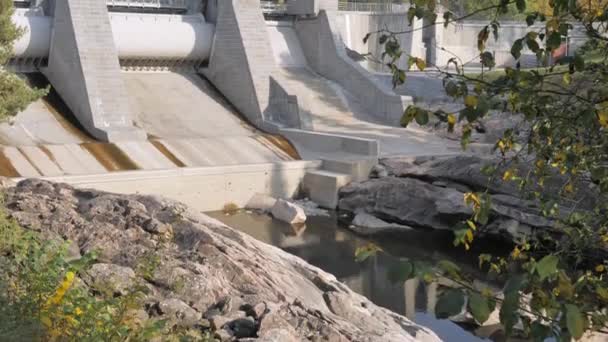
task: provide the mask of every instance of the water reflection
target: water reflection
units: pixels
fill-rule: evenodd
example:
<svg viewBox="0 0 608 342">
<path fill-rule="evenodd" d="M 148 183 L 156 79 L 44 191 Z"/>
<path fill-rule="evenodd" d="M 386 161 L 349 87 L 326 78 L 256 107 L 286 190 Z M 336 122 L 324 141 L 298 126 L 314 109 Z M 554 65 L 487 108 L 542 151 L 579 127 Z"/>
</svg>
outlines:
<svg viewBox="0 0 608 342">
<path fill-rule="evenodd" d="M 414 232 L 406 236 L 400 235 L 398 239 L 386 239 L 377 242 L 388 253 L 380 253 L 361 263 L 355 261 L 354 255 L 357 248 L 368 244 L 369 240 L 363 239 L 338 226 L 336 217 L 310 217 L 305 225 L 293 227 L 261 214 L 240 212 L 229 216 L 221 212 L 214 212 L 209 215 L 259 240 L 281 248 L 334 275 L 352 289 L 365 296 L 378 305 L 388 308 L 432 329 L 445 341 L 485 341 L 451 321 L 436 319 L 433 315 L 438 293 L 448 284 L 428 284 L 417 279 L 396 283 L 390 281 L 389 273 L 401 263 L 399 257 L 406 257 L 412 260 L 435 262 L 442 259 L 448 259 L 458 264 L 467 271 L 476 272 L 477 259 L 474 253 L 463 253 L 453 248 L 451 232 Z"/>
</svg>

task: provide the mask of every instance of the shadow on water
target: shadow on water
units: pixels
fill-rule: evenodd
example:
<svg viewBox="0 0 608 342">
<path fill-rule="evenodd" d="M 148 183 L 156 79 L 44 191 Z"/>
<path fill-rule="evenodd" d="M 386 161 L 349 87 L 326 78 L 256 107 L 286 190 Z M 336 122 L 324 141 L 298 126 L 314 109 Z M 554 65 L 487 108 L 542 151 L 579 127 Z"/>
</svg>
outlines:
<svg viewBox="0 0 608 342">
<path fill-rule="evenodd" d="M 360 263 L 355 261 L 355 250 L 359 247 L 367 245 L 370 241 L 362 238 L 341 227 L 335 214 L 329 217 L 309 217 L 305 226 L 293 227 L 262 214 L 241 212 L 233 215 L 227 215 L 222 212 L 213 212 L 209 215 L 261 241 L 278 247 L 305 260 L 311 264 L 333 274 L 352 289 L 368 298 L 378 305 L 385 307 L 432 329 L 445 341 L 484 341 L 468 330 L 448 320 L 437 320 L 433 314 L 438 292 L 446 284 L 428 285 L 416 279 L 400 283 L 391 281 L 389 274 L 400 262 L 400 258 L 431 263 L 446 259 L 456 263 L 468 274 L 485 283 L 480 272 L 477 268 L 478 254 L 491 250 L 495 253 L 503 250 L 492 243 L 484 243 L 478 250 L 467 253 L 454 247 L 452 233 L 443 231 L 414 231 L 410 234 L 400 235 L 398 239 L 390 237 L 375 241 L 387 253 L 380 253 Z M 495 286 L 488 281 L 488 286 Z"/>
</svg>

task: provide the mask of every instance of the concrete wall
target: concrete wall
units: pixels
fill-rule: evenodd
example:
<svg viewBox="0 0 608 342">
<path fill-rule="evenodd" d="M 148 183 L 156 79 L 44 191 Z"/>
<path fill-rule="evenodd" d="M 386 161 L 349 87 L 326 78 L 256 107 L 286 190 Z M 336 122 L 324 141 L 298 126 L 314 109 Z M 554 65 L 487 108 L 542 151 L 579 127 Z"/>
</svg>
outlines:
<svg viewBox="0 0 608 342">
<path fill-rule="evenodd" d="M 298 193 L 301 181 L 307 171 L 319 169 L 321 165 L 320 161 L 298 161 L 276 164 L 264 164 L 241 166 L 193 168 L 185 168 L 172 170 L 119 172 L 107 174 L 80 176 L 50 177 L 44 178 L 52 181 L 67 183 L 80 188 L 93 188 L 98 190 L 128 194 L 161 194 L 165 197 L 180 201 L 200 211 L 208 211 L 221 210 L 226 203 L 233 203 L 242 208 L 254 194 L 259 193 L 267 194 L 275 197 L 288 198 L 292 197 Z"/>
<path fill-rule="evenodd" d="M 105 141 L 142 140 L 147 137 L 144 132 L 132 126 L 133 118 L 126 96 L 126 89 L 121 77 L 118 57 L 114 43 L 106 4 L 97 0 L 65 0 L 56 2 L 52 37 L 48 65 L 43 71 L 51 83 L 77 117 L 81 124 L 96 138 Z"/>
<path fill-rule="evenodd" d="M 478 33 L 488 23 L 480 21 L 467 21 L 445 27 L 438 25 L 431 29 L 423 30 L 419 28 L 424 25 L 421 20 L 416 20 L 411 27 L 405 14 L 354 12 L 340 12 L 337 18 L 344 23 L 339 29 L 345 44 L 348 48 L 363 54 L 370 53 L 379 59 L 384 49 L 378 42 L 379 35 L 372 35 L 366 44 L 362 41 L 367 33 L 386 28 L 391 31 L 398 31 L 417 30 L 411 33 L 399 35 L 400 44 L 403 51 L 414 56 L 424 58 L 428 61 L 441 67 L 446 66 L 448 60 L 456 55 L 466 64 L 470 66 L 479 66 L 480 62 L 478 57 L 477 40 Z M 541 27 L 529 27 L 523 22 L 502 22 L 497 43 L 492 37 L 488 40 L 487 50 L 495 54 L 496 61 L 498 66 L 511 66 L 516 63 L 510 52 L 512 43 L 530 31 L 537 31 Z M 576 29 L 571 32 L 569 52 L 573 53 L 587 39 Z M 523 66 L 537 66 L 536 56 L 525 48 L 522 52 L 521 62 Z M 366 62 L 364 66 L 370 70 L 388 72 L 387 67 L 378 63 Z M 400 68 L 407 68 L 407 57 L 404 56 L 398 64 Z"/>
<path fill-rule="evenodd" d="M 295 146 L 302 158 L 307 159 L 329 158 L 338 159 L 366 159 L 370 157 L 378 158 L 379 154 L 379 142 L 376 140 L 352 137 L 333 134 L 316 132 L 294 129 L 283 129 L 279 132 Z"/>
<path fill-rule="evenodd" d="M 269 106 L 270 88 L 270 81 L 269 77 L 275 67 L 274 61 L 259 0 L 223 0 L 218 2 L 218 8 L 216 30 L 212 52 L 208 67 L 204 72 L 205 76 L 229 99 L 231 103 L 257 127 L 262 127 L 264 119 L 263 111 Z"/>
<path fill-rule="evenodd" d="M 411 27 L 405 14 L 382 14 L 359 12 L 340 12 L 337 18 L 344 23 L 340 27 L 340 32 L 346 46 L 350 49 L 362 54 L 370 54 L 379 60 L 384 50 L 384 46 L 379 44 L 380 35 L 375 34 L 370 36 L 367 42 L 363 42 L 364 37 L 369 33 L 378 31 L 382 29 L 387 29 L 394 32 L 419 28 L 423 25 L 421 20 L 416 20 Z M 407 68 L 408 59 L 408 55 L 424 58 L 426 57 L 426 49 L 422 41 L 422 29 L 411 33 L 403 34 L 398 36 L 401 47 L 404 52 L 404 56 L 398 61 L 398 66 L 403 69 Z M 369 61 L 364 64 L 369 70 L 382 72 L 386 72 L 390 71 L 386 64 Z"/>
<path fill-rule="evenodd" d="M 335 12 L 321 11 L 317 17 L 299 19 L 294 25 L 309 65 L 315 72 L 337 83 L 365 104 L 369 112 L 379 118 L 389 122 L 393 122 L 402 116 L 405 99 L 395 94 L 375 80 L 370 73 L 350 58 L 342 41 Z"/>
</svg>

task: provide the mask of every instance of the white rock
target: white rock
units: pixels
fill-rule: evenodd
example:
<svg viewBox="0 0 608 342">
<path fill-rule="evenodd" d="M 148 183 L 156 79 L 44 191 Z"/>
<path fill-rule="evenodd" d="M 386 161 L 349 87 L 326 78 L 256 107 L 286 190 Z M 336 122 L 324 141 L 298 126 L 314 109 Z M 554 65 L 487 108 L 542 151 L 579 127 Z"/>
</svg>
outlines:
<svg viewBox="0 0 608 342">
<path fill-rule="evenodd" d="M 266 212 L 270 211 L 278 200 L 266 194 L 255 193 L 245 206 L 245 209 L 256 210 L 260 210 Z"/>
<path fill-rule="evenodd" d="M 280 199 L 279 198 L 274 205 L 271 212 L 273 217 L 279 220 L 292 224 L 300 224 L 306 222 L 306 215 L 303 209 L 299 206 L 293 203 Z"/>
<path fill-rule="evenodd" d="M 409 231 L 413 229 L 407 226 L 391 223 L 386 222 L 374 216 L 364 212 L 362 212 L 357 214 L 352 222 L 352 224 L 349 228 L 358 233 L 364 235 L 369 235 L 392 232 Z"/>
</svg>

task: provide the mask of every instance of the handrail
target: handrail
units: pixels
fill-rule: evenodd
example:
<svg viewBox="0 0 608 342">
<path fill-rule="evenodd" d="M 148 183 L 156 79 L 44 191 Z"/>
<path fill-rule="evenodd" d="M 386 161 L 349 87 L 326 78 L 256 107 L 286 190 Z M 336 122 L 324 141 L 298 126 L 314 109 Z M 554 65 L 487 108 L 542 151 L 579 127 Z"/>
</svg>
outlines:
<svg viewBox="0 0 608 342">
<path fill-rule="evenodd" d="M 188 0 L 106 0 L 108 6 L 113 7 L 140 8 L 161 8 L 184 9 L 188 9 Z"/>
<path fill-rule="evenodd" d="M 340 0 L 338 4 L 338 10 L 341 11 L 360 12 L 383 13 L 407 13 L 410 7 L 409 5 L 400 4 L 396 4 L 391 1 L 380 1 L 371 3 L 367 2 L 348 1 L 344 1 Z"/>
</svg>

